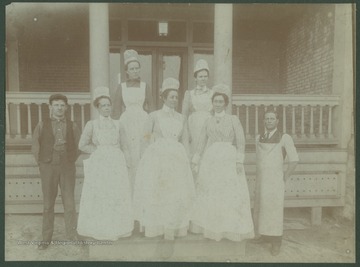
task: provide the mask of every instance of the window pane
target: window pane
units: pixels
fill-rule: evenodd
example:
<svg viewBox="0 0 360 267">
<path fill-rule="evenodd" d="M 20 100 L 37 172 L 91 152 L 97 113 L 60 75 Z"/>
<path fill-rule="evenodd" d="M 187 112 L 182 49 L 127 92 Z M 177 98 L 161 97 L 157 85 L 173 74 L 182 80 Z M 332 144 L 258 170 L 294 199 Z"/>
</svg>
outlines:
<svg viewBox="0 0 360 267">
<path fill-rule="evenodd" d="M 121 58 L 120 51 L 116 52 L 117 51 L 111 51 L 110 54 L 109 58 L 110 62 L 110 95 L 113 96 L 114 96 L 115 93 L 118 86 L 121 82 L 120 66 Z"/>
<path fill-rule="evenodd" d="M 139 56 L 139 60 L 141 64 L 141 73 L 140 71 L 141 81 L 142 81 L 146 82 L 151 88 L 152 84 L 152 54 L 149 52 L 142 51 L 138 51 Z"/>
<path fill-rule="evenodd" d="M 184 86 L 181 83 L 181 77 L 180 79 L 181 71 L 181 56 L 179 55 L 163 55 L 162 62 L 163 80 L 170 77 L 174 78 L 180 81 L 180 87 L 178 91 L 179 93 L 178 99 L 179 99 L 177 110 L 181 105 L 183 96 L 182 95 L 182 91 L 184 90 L 180 89 Z M 160 104 L 159 107 L 160 109 Z"/>
</svg>

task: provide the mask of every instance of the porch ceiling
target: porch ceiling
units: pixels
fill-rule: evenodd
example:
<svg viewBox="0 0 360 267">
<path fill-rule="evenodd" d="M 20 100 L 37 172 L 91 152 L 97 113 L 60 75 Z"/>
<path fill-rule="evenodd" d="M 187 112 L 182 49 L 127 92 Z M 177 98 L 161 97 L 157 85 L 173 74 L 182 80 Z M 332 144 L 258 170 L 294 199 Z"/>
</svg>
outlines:
<svg viewBox="0 0 360 267">
<path fill-rule="evenodd" d="M 8 40 L 15 37 L 32 38 L 29 35 L 47 38 L 57 32 L 61 35 L 75 35 L 79 34 L 84 35 L 88 30 L 88 3 L 12 3 L 6 7 L 6 32 Z M 111 19 L 122 18 L 145 19 L 168 19 L 179 20 L 212 21 L 214 17 L 214 4 L 166 3 L 109 3 L 109 16 Z M 234 23 L 241 25 L 241 21 L 251 22 L 253 26 L 257 25 L 255 30 L 260 30 L 263 25 L 288 25 L 288 22 L 295 21 L 306 12 L 307 8 L 313 8 L 316 6 L 322 6 L 319 4 L 234 4 Z"/>
<path fill-rule="evenodd" d="M 110 18 L 129 18 L 146 19 L 150 18 L 165 19 L 181 19 L 212 20 L 214 15 L 214 4 L 204 4 L 200 3 L 192 4 L 188 3 L 184 4 L 162 3 L 163 4 L 145 3 L 138 4 L 136 3 L 109 3 L 109 14 Z M 12 3 L 6 7 L 6 15 L 7 23 L 15 21 L 19 24 L 26 24 L 38 17 L 43 19 L 47 23 L 55 23 L 57 18 L 61 17 L 63 19 L 69 18 L 75 16 L 88 16 L 88 3 Z M 307 7 L 313 6 L 313 4 L 234 4 L 234 18 L 244 20 L 276 21 L 288 18 L 295 18 L 301 15 Z"/>
</svg>

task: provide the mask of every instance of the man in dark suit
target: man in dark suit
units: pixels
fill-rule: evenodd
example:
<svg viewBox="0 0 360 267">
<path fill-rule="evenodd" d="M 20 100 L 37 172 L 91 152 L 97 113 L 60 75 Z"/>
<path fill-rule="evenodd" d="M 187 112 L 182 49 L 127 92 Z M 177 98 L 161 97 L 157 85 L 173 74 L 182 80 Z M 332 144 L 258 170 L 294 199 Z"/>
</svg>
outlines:
<svg viewBox="0 0 360 267">
<path fill-rule="evenodd" d="M 44 207 L 43 210 L 42 241 L 37 248 L 43 250 L 47 248 L 51 242 L 54 226 L 54 207 L 59 185 L 60 185 L 62 200 L 64 208 L 64 215 L 67 239 L 72 240 L 77 240 L 76 223 L 76 213 L 74 196 L 75 180 L 75 162 L 79 154 L 78 149 L 78 144 L 80 136 L 80 131 L 74 122 L 67 119 L 65 115 L 68 102 L 67 97 L 61 94 L 55 94 L 50 96 L 49 100 L 50 118 L 40 121 L 36 127 L 33 134 L 32 152 L 39 166 L 42 187 Z"/>
</svg>

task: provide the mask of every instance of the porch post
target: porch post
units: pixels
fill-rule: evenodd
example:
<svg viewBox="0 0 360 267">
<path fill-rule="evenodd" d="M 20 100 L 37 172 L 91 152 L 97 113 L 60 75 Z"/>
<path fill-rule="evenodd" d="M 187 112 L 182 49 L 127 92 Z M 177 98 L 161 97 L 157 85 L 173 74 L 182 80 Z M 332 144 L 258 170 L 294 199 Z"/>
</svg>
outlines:
<svg viewBox="0 0 360 267">
<path fill-rule="evenodd" d="M 104 86 L 109 87 L 109 26 L 108 3 L 90 3 L 89 6 L 89 24 L 90 60 L 90 91 L 92 96 L 94 95 L 94 91 L 96 87 L 100 86 Z M 91 104 L 91 118 L 93 119 L 97 113 L 94 107 Z"/>
<path fill-rule="evenodd" d="M 232 39 L 233 15 L 233 4 L 215 4 L 214 32 L 214 64 L 215 68 L 214 73 L 214 85 L 221 83 L 228 85 L 232 90 L 232 51 L 233 53 L 232 44 L 233 40 Z M 232 113 L 231 96 L 230 94 L 230 101 L 227 110 L 228 113 Z"/>
<path fill-rule="evenodd" d="M 351 137 L 353 124 L 352 120 L 353 118 L 353 95 L 354 91 L 353 70 L 353 65 L 354 61 L 353 54 L 353 22 L 352 18 L 353 8 L 352 4 L 336 4 L 335 7 L 334 42 L 334 49 L 333 86 L 333 94 L 340 95 L 341 97 L 339 106 L 334 109 L 334 114 L 333 132 L 335 137 L 339 139 L 339 148 L 347 148 L 349 142 Z"/>
<path fill-rule="evenodd" d="M 9 40 L 6 44 L 6 64 L 7 68 L 6 73 L 8 81 L 8 84 L 7 84 L 9 92 L 20 92 L 19 71 L 19 64 L 18 45 L 18 41 L 16 35 L 13 39 Z M 18 111 L 16 105 L 10 105 L 5 107 L 9 109 L 5 111 L 7 112 L 9 116 L 9 129 L 6 130 L 10 133 L 14 133 L 20 131 L 17 126 L 17 113 Z"/>
</svg>

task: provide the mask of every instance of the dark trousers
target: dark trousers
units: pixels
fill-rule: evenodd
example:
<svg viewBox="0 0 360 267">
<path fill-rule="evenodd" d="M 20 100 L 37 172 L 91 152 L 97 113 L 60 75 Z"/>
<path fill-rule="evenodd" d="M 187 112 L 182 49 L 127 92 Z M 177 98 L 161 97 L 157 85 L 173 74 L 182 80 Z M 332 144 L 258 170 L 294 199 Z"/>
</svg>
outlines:
<svg viewBox="0 0 360 267">
<path fill-rule="evenodd" d="M 55 152 L 52 162 L 48 163 L 39 163 L 40 174 L 42 183 L 42 188 L 44 205 L 43 212 L 43 220 L 42 231 L 43 241 L 51 241 L 54 227 L 54 206 L 58 191 L 58 185 L 60 185 L 62 201 L 64 208 L 64 218 L 67 238 L 70 238 L 76 235 L 76 228 L 77 222 L 75 204 L 74 196 L 75 180 L 75 164 L 72 162 L 68 162 L 64 154 L 59 152 Z"/>
</svg>

